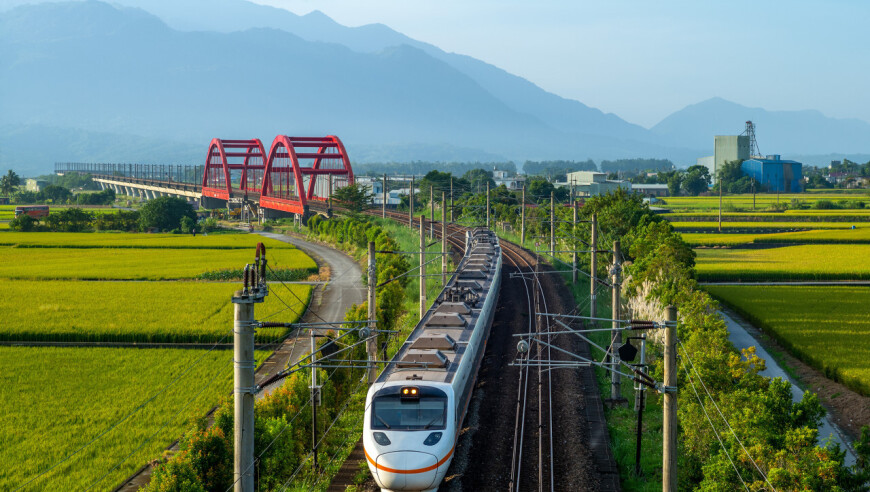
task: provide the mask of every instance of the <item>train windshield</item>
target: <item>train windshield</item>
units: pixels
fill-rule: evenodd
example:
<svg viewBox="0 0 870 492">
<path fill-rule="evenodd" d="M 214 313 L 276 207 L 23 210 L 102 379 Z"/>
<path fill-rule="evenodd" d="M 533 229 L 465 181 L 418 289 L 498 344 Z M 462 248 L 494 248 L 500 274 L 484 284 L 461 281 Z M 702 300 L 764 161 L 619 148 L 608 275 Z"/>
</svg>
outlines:
<svg viewBox="0 0 870 492">
<path fill-rule="evenodd" d="M 373 401 L 372 420 L 371 425 L 372 429 L 391 430 L 429 430 L 444 429 L 446 425 L 447 409 L 447 397 L 422 397 L 418 399 L 410 400 L 401 399 L 398 395 L 386 395 L 377 397 Z"/>
</svg>

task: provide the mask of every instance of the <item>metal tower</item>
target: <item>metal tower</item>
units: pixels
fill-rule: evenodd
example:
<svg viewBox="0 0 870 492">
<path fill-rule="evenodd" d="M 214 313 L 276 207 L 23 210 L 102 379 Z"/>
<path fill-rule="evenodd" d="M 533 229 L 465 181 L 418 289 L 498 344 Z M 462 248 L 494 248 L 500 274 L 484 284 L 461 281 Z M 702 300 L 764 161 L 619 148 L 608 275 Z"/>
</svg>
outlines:
<svg viewBox="0 0 870 492">
<path fill-rule="evenodd" d="M 759 150 L 756 138 L 755 129 L 754 125 L 752 121 L 746 121 L 745 130 L 742 135 L 748 135 L 750 142 L 749 141 L 750 149 L 750 157 L 763 157 Z"/>
</svg>

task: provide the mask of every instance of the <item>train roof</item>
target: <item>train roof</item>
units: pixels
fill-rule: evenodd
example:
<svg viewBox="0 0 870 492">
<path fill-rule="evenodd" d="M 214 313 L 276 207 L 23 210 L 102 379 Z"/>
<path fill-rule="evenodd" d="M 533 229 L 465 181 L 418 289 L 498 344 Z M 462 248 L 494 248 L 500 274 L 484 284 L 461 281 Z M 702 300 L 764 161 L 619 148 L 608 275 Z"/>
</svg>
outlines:
<svg viewBox="0 0 870 492">
<path fill-rule="evenodd" d="M 498 237 L 486 228 L 472 231 L 470 245 L 451 278 L 399 350 L 388 366 L 379 376 L 377 383 L 417 381 L 425 381 L 451 384 L 464 355 L 469 340 L 482 314 L 482 309 L 499 272 L 499 260 L 501 253 Z"/>
</svg>

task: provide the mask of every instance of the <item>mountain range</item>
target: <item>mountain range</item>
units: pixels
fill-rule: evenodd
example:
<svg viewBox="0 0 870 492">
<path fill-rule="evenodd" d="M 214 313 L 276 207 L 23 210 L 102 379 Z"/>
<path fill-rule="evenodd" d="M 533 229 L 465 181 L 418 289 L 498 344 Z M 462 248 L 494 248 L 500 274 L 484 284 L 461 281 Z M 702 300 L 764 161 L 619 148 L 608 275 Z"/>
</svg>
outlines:
<svg viewBox="0 0 870 492">
<path fill-rule="evenodd" d="M 357 161 L 607 159 L 626 157 L 666 157 L 681 165 L 693 164 L 696 157 L 711 154 L 712 135 L 740 133 L 745 119 L 756 121 L 763 151 L 819 153 L 867 151 L 870 124 L 859 120 L 835 120 L 814 112 L 765 112 L 714 99 L 680 110 L 649 130 L 573 100 L 562 98 L 485 62 L 417 41 L 380 24 L 346 28 L 318 11 L 303 16 L 241 0 L 140 1 L 40 3 L 0 0 L 0 168 L 13 167 L 25 173 L 45 172 L 56 161 L 119 161 L 199 163 L 211 138 L 262 138 L 268 146 L 275 134 L 339 135 Z M 24 142 L 42 142 L 45 148 L 28 150 Z"/>
</svg>

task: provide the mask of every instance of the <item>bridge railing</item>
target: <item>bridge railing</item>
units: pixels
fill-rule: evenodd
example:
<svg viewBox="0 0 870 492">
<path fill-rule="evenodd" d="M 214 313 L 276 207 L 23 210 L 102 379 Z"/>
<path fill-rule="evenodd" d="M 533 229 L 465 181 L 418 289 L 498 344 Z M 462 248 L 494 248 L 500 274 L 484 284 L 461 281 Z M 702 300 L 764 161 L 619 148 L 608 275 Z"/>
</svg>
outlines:
<svg viewBox="0 0 870 492">
<path fill-rule="evenodd" d="M 62 174 L 74 172 L 84 174 L 90 174 L 95 176 L 125 178 L 152 182 L 179 183 L 194 185 L 201 185 L 204 166 L 191 165 L 159 164 L 111 163 L 82 163 L 64 162 L 55 164 L 55 174 Z"/>
</svg>

